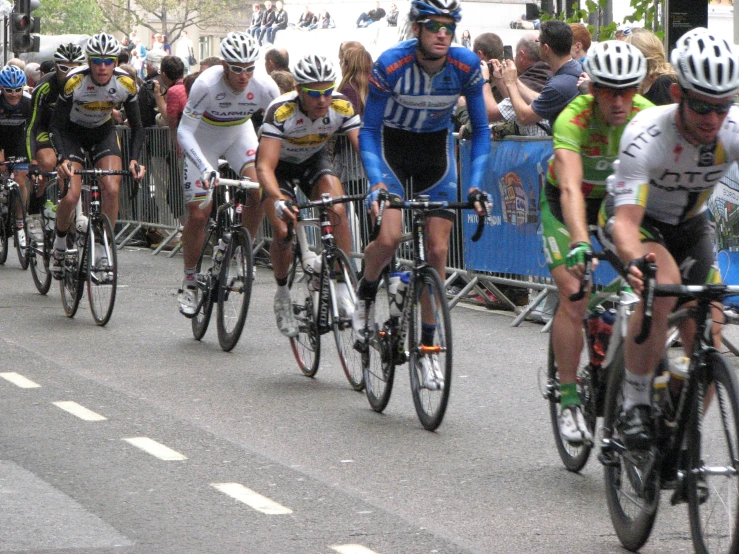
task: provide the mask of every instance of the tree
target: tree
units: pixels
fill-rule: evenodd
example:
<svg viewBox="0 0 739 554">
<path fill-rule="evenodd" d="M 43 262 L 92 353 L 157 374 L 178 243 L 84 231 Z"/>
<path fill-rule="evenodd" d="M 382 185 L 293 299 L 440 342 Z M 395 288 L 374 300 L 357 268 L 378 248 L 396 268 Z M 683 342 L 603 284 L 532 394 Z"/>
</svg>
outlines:
<svg viewBox="0 0 739 554">
<path fill-rule="evenodd" d="M 245 3 L 241 0 L 137 0 L 134 4 L 133 0 L 97 0 L 108 26 L 127 34 L 137 26 L 143 26 L 154 32 L 160 32 L 167 35 L 170 43 L 175 42 L 186 27 L 193 26 L 201 26 L 228 25 L 230 29 L 242 19 L 248 22 L 244 10 Z M 151 15 L 156 18 L 157 22 L 152 21 Z"/>
<path fill-rule="evenodd" d="M 106 23 L 103 14 L 96 0 L 76 0 L 72 3 L 68 0 L 43 0 L 41 6 L 33 12 L 34 17 L 40 17 L 41 34 L 46 35 L 75 34 L 86 34 L 91 35 L 106 29 Z"/>
</svg>

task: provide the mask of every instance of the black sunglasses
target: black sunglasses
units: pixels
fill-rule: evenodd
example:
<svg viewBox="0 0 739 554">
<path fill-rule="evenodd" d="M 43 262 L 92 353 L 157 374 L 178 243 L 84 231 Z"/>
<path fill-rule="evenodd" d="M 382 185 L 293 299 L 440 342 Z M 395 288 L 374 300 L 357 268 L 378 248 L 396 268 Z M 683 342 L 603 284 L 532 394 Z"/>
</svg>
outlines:
<svg viewBox="0 0 739 554">
<path fill-rule="evenodd" d="M 718 115 L 723 115 L 727 113 L 733 105 L 733 101 L 725 102 L 721 104 L 714 104 L 693 98 L 688 95 L 683 95 L 687 105 L 691 110 L 699 115 L 707 115 L 714 112 Z"/>
</svg>

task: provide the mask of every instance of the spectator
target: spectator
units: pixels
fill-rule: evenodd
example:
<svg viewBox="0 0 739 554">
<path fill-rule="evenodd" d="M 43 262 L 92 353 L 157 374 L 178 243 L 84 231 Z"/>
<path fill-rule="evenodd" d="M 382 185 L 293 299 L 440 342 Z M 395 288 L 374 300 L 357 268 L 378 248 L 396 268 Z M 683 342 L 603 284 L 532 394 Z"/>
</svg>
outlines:
<svg viewBox="0 0 739 554">
<path fill-rule="evenodd" d="M 513 29 L 535 30 L 539 30 L 541 25 L 541 21 L 538 16 L 531 19 L 527 19 L 527 15 L 524 13 L 519 20 L 511 21 L 510 26 Z M 537 11 L 538 13 L 538 6 Z"/>
<path fill-rule="evenodd" d="M 202 72 L 196 72 L 190 74 L 184 78 L 183 83 L 185 90 L 187 96 L 189 97 L 191 87 L 200 74 Z"/>
<path fill-rule="evenodd" d="M 199 73 L 201 73 L 207 69 L 214 66 L 218 66 L 222 65 L 222 59 L 216 56 L 211 56 L 200 61 L 199 68 L 200 69 Z"/>
<path fill-rule="evenodd" d="M 138 38 L 134 38 L 135 43 L 135 47 L 132 53 L 132 64 L 138 71 L 139 76 L 142 80 L 146 75 L 145 70 L 145 58 L 147 54 L 147 50 L 142 41 Z"/>
<path fill-rule="evenodd" d="M 48 73 L 55 70 L 54 69 L 54 60 L 45 60 L 40 63 L 40 69 L 41 75 L 42 77 Z"/>
<path fill-rule="evenodd" d="M 385 10 L 381 7 L 379 1 L 375 3 L 375 8 L 370 10 L 366 12 L 361 13 L 356 23 L 357 28 L 361 28 L 366 27 L 376 22 L 381 20 L 386 14 Z"/>
<path fill-rule="evenodd" d="M 258 39 L 261 25 L 263 20 L 264 13 L 261 9 L 261 5 L 257 3 L 253 5 L 253 10 L 251 18 L 251 22 L 247 32 L 255 38 Z"/>
<path fill-rule="evenodd" d="M 310 9 L 306 4 L 305 11 L 301 15 L 298 22 L 297 27 L 304 29 L 309 29 L 311 25 L 318 23 L 318 18 Z"/>
<path fill-rule="evenodd" d="M 156 33 L 152 36 L 152 46 L 150 50 L 156 50 L 163 49 L 163 44 L 161 40 L 160 41 L 161 35 L 162 34 Z"/>
<path fill-rule="evenodd" d="M 288 24 L 288 14 L 283 8 L 283 3 L 279 0 L 275 4 L 276 9 L 274 22 L 270 27 L 266 29 L 266 39 L 269 44 L 274 44 L 275 38 L 278 31 L 286 29 Z"/>
<path fill-rule="evenodd" d="M 27 81 L 27 86 L 29 90 L 33 89 L 41 78 L 42 76 L 40 69 L 40 65 L 36 62 L 32 62 L 27 64 L 24 71 L 26 75 Z"/>
<path fill-rule="evenodd" d="M 313 30 L 317 28 L 322 29 L 334 28 L 335 24 L 332 19 L 328 11 L 324 9 L 321 13 L 319 19 L 317 23 L 309 26 L 309 30 Z"/>
<path fill-rule="evenodd" d="M 371 55 L 362 45 L 344 49 L 342 60 L 340 64 L 342 79 L 338 88 L 339 93 L 344 94 L 352 103 L 357 113 L 363 117 L 366 99 L 369 91 L 369 79 L 372 68 L 373 61 Z"/>
<path fill-rule="evenodd" d="M 166 121 L 170 129 L 175 132 L 187 101 L 187 96 L 184 86 L 184 75 L 185 67 L 183 61 L 177 56 L 165 56 L 161 63 L 161 76 L 166 88 L 166 111 L 164 115 L 166 114 Z"/>
<path fill-rule="evenodd" d="M 351 48 L 359 47 L 363 47 L 362 43 L 355 41 L 346 41 L 341 43 L 339 49 L 338 56 L 340 67 L 343 63 L 344 54 L 347 50 Z"/>
<path fill-rule="evenodd" d="M 271 74 L 275 70 L 290 71 L 289 64 L 289 54 L 286 49 L 273 47 L 268 50 L 265 55 L 265 67 L 267 74 Z"/>
<path fill-rule="evenodd" d="M 266 0 L 264 4 L 266 10 L 264 13 L 260 27 L 258 37 L 255 33 L 255 38 L 258 38 L 259 44 L 262 45 L 265 37 L 269 28 L 273 25 L 275 21 L 276 13 L 270 0 Z"/>
<path fill-rule="evenodd" d="M 464 30 L 462 34 L 461 41 L 461 45 L 466 48 L 471 49 L 472 49 L 472 42 L 471 35 L 469 30 Z"/>
<path fill-rule="evenodd" d="M 294 90 L 296 85 L 295 80 L 293 76 L 289 71 L 281 70 L 275 70 L 270 73 L 270 76 L 275 82 L 278 86 L 281 95 Z"/>
<path fill-rule="evenodd" d="M 540 59 L 548 64 L 554 75 L 547 83 L 541 93 L 529 105 L 522 93 L 528 94 L 532 92 L 527 88 L 519 89 L 518 74 L 515 63 L 511 60 L 505 60 L 502 69 L 503 81 L 507 88 L 511 102 L 519 122 L 527 126 L 547 119 L 550 127 L 558 115 L 574 97 L 578 95 L 578 80 L 583 70 L 581 63 L 571 58 L 573 35 L 572 30 L 567 23 L 556 20 L 548 20 L 542 23 L 539 38 Z"/>
<path fill-rule="evenodd" d="M 7 63 L 7 65 L 11 65 L 15 66 L 24 71 L 25 71 L 25 67 L 26 65 L 24 61 L 18 58 L 11 58 Z"/>
<path fill-rule="evenodd" d="M 392 3 L 390 8 L 386 15 L 386 22 L 388 27 L 396 27 L 398 23 L 399 11 L 396 4 Z"/>
<path fill-rule="evenodd" d="M 142 123 L 144 127 L 152 127 L 157 125 L 156 118 L 158 114 L 166 114 L 166 104 L 165 97 L 166 87 L 162 79 L 160 72 L 160 68 L 164 53 L 162 49 L 152 49 L 147 53 L 145 61 L 145 68 L 146 74 L 139 92 L 139 106 L 141 114 Z"/>
<path fill-rule="evenodd" d="M 625 41 L 626 37 L 632 34 L 632 29 L 627 25 L 622 25 L 617 27 L 617 29 L 614 35 L 614 40 L 620 40 Z"/>
<path fill-rule="evenodd" d="M 488 65 L 488 74 L 491 60 L 502 60 L 503 56 L 503 40 L 495 33 L 488 32 L 480 34 L 476 37 L 470 49 L 476 53 L 481 61 Z M 498 103 L 503 97 L 496 89 L 495 84 L 488 79 L 492 86 L 492 90 L 494 98 Z"/>
<path fill-rule="evenodd" d="M 644 56 L 647 62 L 647 75 L 637 91 L 656 105 L 664 105 L 674 103 L 670 94 L 671 83 L 677 83 L 677 75 L 671 64 L 667 62 L 663 43 L 654 33 L 644 30 L 626 36 L 625 41 L 638 49 Z"/>
<path fill-rule="evenodd" d="M 585 25 L 578 23 L 569 23 L 573 33 L 573 44 L 571 50 L 572 58 L 578 61 L 582 64 L 591 45 L 591 33 Z"/>
<path fill-rule="evenodd" d="M 161 35 L 160 36 L 160 40 L 162 44 L 162 48 L 166 54 L 167 55 L 171 55 L 171 45 L 169 44 L 167 35 L 163 34 Z"/>
<path fill-rule="evenodd" d="M 183 61 L 185 75 L 189 74 L 190 70 L 190 57 L 194 58 L 193 43 L 189 37 L 188 32 L 183 30 L 177 42 L 175 51 L 175 55 Z"/>
</svg>

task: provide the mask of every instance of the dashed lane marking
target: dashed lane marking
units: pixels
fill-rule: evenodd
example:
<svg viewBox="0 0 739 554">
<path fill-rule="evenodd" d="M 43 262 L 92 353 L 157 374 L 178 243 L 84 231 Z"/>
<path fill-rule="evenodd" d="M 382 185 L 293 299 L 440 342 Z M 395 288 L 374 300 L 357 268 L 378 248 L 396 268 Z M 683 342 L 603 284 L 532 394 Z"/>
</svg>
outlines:
<svg viewBox="0 0 739 554">
<path fill-rule="evenodd" d="M 21 388 L 39 388 L 40 385 L 15 372 L 6 372 L 4 373 L 0 373 L 0 377 Z"/>
<path fill-rule="evenodd" d="M 345 544 L 343 545 L 336 545 L 329 547 L 340 554 L 377 554 L 377 553 L 361 545 L 357 544 Z"/>
<path fill-rule="evenodd" d="M 231 497 L 247 505 L 255 510 L 268 515 L 280 515 L 291 514 L 292 510 L 281 505 L 265 497 L 238 483 L 212 483 L 211 486 Z"/>
<path fill-rule="evenodd" d="M 187 457 L 164 445 L 147 437 L 134 437 L 132 438 L 124 438 L 123 440 L 152 455 L 162 460 L 169 461 L 177 461 L 186 460 Z"/>
<path fill-rule="evenodd" d="M 107 420 L 107 418 L 73 401 L 59 401 L 52 403 L 57 407 L 85 421 L 102 421 Z"/>
</svg>

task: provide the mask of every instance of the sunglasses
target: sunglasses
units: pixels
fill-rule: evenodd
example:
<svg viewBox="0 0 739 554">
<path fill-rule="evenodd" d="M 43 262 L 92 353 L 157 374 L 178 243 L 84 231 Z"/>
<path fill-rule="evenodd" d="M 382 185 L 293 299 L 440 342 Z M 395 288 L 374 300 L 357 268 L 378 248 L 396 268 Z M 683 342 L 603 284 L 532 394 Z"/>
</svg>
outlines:
<svg viewBox="0 0 739 554">
<path fill-rule="evenodd" d="M 255 69 L 255 65 L 244 67 L 238 66 L 236 65 L 226 64 L 228 68 L 229 72 L 234 73 L 232 74 L 238 75 L 244 72 L 249 73 L 253 73 Z"/>
<path fill-rule="evenodd" d="M 723 115 L 727 113 L 733 105 L 733 101 L 726 102 L 722 104 L 714 104 L 702 101 L 691 97 L 687 95 L 683 95 L 686 103 L 691 110 L 699 115 L 707 115 L 714 112 L 718 115 Z"/>
<path fill-rule="evenodd" d="M 334 86 L 333 85 L 321 90 L 317 89 L 313 89 L 306 87 L 300 87 L 312 98 L 319 98 L 322 96 L 331 96 L 334 90 Z"/>
<path fill-rule="evenodd" d="M 427 19 L 425 20 L 420 20 L 416 23 L 422 24 L 424 28 L 431 32 L 435 34 L 440 32 L 443 29 L 446 35 L 454 35 L 456 28 L 456 24 L 453 22 L 442 22 L 434 20 Z"/>
<path fill-rule="evenodd" d="M 97 65 L 102 65 L 109 66 L 113 64 L 117 61 L 117 57 L 90 57 L 89 60 L 92 64 Z"/>
<path fill-rule="evenodd" d="M 593 84 L 593 88 L 605 96 L 611 98 L 622 97 L 626 100 L 632 99 L 635 95 L 637 91 L 637 87 L 618 88 L 610 87 L 597 84 Z"/>
<path fill-rule="evenodd" d="M 77 65 L 73 66 L 70 66 L 59 63 L 57 63 L 57 67 L 59 71 L 65 73 L 70 71 L 78 67 Z"/>
<path fill-rule="evenodd" d="M 5 92 L 10 94 L 15 93 L 22 93 L 23 91 L 23 87 L 18 87 L 16 88 L 3 88 L 2 90 Z"/>
</svg>

